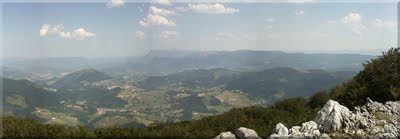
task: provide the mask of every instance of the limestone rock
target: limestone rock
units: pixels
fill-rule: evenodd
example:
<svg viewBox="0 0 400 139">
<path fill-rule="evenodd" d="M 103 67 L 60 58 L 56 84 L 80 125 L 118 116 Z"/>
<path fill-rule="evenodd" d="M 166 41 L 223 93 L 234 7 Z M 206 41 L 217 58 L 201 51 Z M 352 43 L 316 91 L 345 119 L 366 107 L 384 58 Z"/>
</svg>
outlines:
<svg viewBox="0 0 400 139">
<path fill-rule="evenodd" d="M 346 107 L 341 105 L 337 102 L 332 100 L 329 100 L 319 112 L 314 120 L 318 125 L 318 128 L 323 132 L 334 132 L 340 130 L 343 126 L 344 128 L 344 122 L 345 118 L 350 116 L 351 114 L 350 110 Z"/>
<path fill-rule="evenodd" d="M 369 138 L 400 138 L 400 101 L 389 101 L 384 104 L 367 99 L 367 103 L 363 106 L 355 107 L 353 112 L 349 110 L 349 109 L 330 99 L 318 113 L 314 120 L 314 121 L 305 122 L 301 126 L 293 126 L 289 131 L 288 135 L 284 134 L 284 125 L 278 124 L 270 138 L 331 138 L 328 136 L 350 138 L 355 136 Z"/>
<path fill-rule="evenodd" d="M 281 123 L 278 123 L 276 126 L 275 130 L 274 128 L 274 133 L 278 135 L 288 135 L 289 134 L 289 130 Z"/>
<path fill-rule="evenodd" d="M 260 139 L 262 138 L 258 136 L 257 132 L 251 129 L 245 128 L 246 127 L 242 127 L 238 128 L 235 132 L 237 136 L 241 139 Z"/>
<path fill-rule="evenodd" d="M 302 125 L 300 131 L 302 133 L 310 134 L 315 136 L 319 136 L 320 134 L 319 129 L 318 131 L 318 126 L 314 121 L 310 121 L 308 122 L 302 123 Z"/>
<path fill-rule="evenodd" d="M 219 135 L 214 138 L 215 139 L 236 139 L 235 135 L 228 131 L 229 132 L 223 132 L 219 134 Z"/>
<path fill-rule="evenodd" d="M 273 134 L 268 138 L 273 139 L 277 139 L 296 138 L 309 138 L 311 139 L 316 138 L 320 138 L 320 134 L 321 135 L 317 125 L 314 121 L 311 121 L 303 123 L 301 127 L 299 126 L 294 126 L 289 130 L 289 134 L 280 133 L 279 131 L 284 131 L 285 127 L 287 129 L 284 125 L 280 123 L 276 125 L 276 127 Z M 325 137 L 326 139 L 326 136 Z"/>
<path fill-rule="evenodd" d="M 294 126 L 289 130 L 289 134 L 294 135 L 296 135 L 301 134 L 300 129 L 302 128 L 299 126 Z"/>
</svg>

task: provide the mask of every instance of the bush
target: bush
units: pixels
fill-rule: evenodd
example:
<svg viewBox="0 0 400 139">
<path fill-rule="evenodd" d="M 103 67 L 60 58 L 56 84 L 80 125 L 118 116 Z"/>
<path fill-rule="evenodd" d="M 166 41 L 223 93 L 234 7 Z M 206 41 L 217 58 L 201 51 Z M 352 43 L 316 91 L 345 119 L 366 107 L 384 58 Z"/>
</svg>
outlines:
<svg viewBox="0 0 400 139">
<path fill-rule="evenodd" d="M 323 107 L 325 104 L 330 98 L 328 94 L 324 91 L 319 91 L 321 92 L 318 92 L 311 97 L 310 100 L 309 105 L 311 108 L 315 108 L 319 109 Z"/>
<path fill-rule="evenodd" d="M 333 98 L 349 108 L 364 104 L 367 98 L 383 103 L 383 102 L 400 100 L 400 48 L 392 48 L 381 56 L 379 56 L 375 59 L 373 59 L 364 64 L 364 69 L 351 80 L 346 83 L 339 88 L 331 91 L 331 95 Z"/>
</svg>

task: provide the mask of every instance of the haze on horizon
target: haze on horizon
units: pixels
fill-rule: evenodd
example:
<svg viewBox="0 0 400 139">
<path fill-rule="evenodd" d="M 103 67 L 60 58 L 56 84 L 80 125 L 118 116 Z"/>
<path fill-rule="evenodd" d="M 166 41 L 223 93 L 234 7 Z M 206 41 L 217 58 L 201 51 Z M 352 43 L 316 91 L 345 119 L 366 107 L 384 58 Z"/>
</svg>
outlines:
<svg viewBox="0 0 400 139">
<path fill-rule="evenodd" d="M 1 58 L 24 57 L 30 58 L 35 57 L 117 57 L 146 55 L 150 50 L 165 49 L 215 51 L 252 50 L 267 50 L 291 52 L 342 53 L 378 53 L 391 47 L 397 46 L 397 1 L 377 3 L 320 3 L 316 0 L 311 2 L 305 1 L 290 0 L 284 3 L 241 3 L 214 1 L 204 3 L 198 2 L 190 2 L 178 3 L 168 0 L 153 0 L 149 2 L 135 2 L 123 0 L 113 0 L 95 3 L 14 3 L 8 2 L 2 3 L 2 34 Z"/>
</svg>

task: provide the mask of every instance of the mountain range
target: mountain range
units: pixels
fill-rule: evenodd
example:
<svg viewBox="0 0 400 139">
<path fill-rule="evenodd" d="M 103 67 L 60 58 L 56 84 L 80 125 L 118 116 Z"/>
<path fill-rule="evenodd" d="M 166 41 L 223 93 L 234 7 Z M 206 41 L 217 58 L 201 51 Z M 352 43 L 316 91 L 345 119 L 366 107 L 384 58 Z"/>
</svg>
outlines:
<svg viewBox="0 0 400 139">
<path fill-rule="evenodd" d="M 352 77 L 357 72 L 351 71 L 338 71 L 332 72 L 321 70 L 313 70 L 301 71 L 290 68 L 275 68 L 254 72 L 243 72 L 220 68 L 210 69 L 187 70 L 165 75 L 155 75 L 137 79 L 133 78 L 126 79 L 110 75 L 95 69 L 81 69 L 61 77 L 53 78 L 35 83 L 25 79 L 16 80 L 3 77 L 4 103 L 4 114 L 33 117 L 48 123 L 64 124 L 73 126 L 86 125 L 93 128 L 100 127 L 124 127 L 129 125 L 140 127 L 146 126 L 156 123 L 197 119 L 225 112 L 233 108 L 252 106 L 252 105 L 267 106 L 281 99 L 297 96 L 310 96 L 314 92 L 328 88 L 333 85 L 337 85 Z"/>
</svg>

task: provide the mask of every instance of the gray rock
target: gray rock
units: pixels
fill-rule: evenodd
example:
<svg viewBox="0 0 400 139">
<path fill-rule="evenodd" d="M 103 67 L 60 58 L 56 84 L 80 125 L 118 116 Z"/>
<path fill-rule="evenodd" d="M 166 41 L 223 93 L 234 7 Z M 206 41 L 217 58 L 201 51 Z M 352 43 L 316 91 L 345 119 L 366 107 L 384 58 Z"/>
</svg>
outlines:
<svg viewBox="0 0 400 139">
<path fill-rule="evenodd" d="M 242 127 L 238 128 L 235 132 L 237 136 L 241 139 L 260 139 L 262 138 L 258 136 L 257 132 L 251 129 L 245 128 L 246 127 Z"/>
<path fill-rule="evenodd" d="M 301 127 L 297 126 L 293 126 L 289 131 L 288 135 L 285 134 L 284 129 L 284 125 L 278 124 L 273 135 L 269 138 L 331 138 L 328 136 L 339 137 L 346 137 L 359 136 L 367 138 L 400 138 L 400 101 L 389 101 L 384 104 L 367 99 L 367 103 L 364 105 L 359 107 L 355 107 L 353 112 L 344 106 L 333 100 L 329 100 L 325 105 L 318 113 L 314 120 L 302 124 Z M 283 131 L 278 133 L 277 131 Z"/>
<path fill-rule="evenodd" d="M 289 130 L 289 134 L 292 135 L 297 135 L 301 134 L 300 129 L 302 128 L 299 126 L 294 126 Z"/>
<path fill-rule="evenodd" d="M 319 136 L 320 134 L 319 129 L 318 131 L 318 126 L 314 121 L 310 121 L 308 122 L 302 123 L 302 125 L 300 131 L 302 133 L 310 134 L 315 136 Z"/>
<path fill-rule="evenodd" d="M 282 124 L 281 123 L 277 124 L 273 134 L 268 138 L 275 139 L 280 138 L 278 139 L 287 138 L 311 138 L 309 139 L 317 138 L 320 136 L 320 132 L 317 125 L 314 121 L 310 121 L 308 122 L 303 123 L 301 127 L 299 126 L 294 126 L 289 130 L 288 134 L 286 134 L 287 128 Z"/>
<path fill-rule="evenodd" d="M 269 136 L 268 139 L 289 139 L 290 136 L 286 135 L 283 135 L 273 134 Z"/>
<path fill-rule="evenodd" d="M 324 106 L 317 114 L 316 118 L 313 120 L 318 124 L 318 128 L 323 132 L 328 132 L 328 133 L 337 131 L 341 129 L 344 125 L 343 120 L 344 122 L 345 118 L 350 116 L 351 115 L 351 111 L 346 107 L 341 105 L 337 102 L 332 100 L 329 100 Z"/>
<path fill-rule="evenodd" d="M 228 131 L 227 132 L 223 132 L 219 134 L 219 135 L 214 138 L 215 139 L 236 139 L 235 135 Z"/>
<path fill-rule="evenodd" d="M 275 130 L 274 128 L 274 133 L 278 135 L 284 135 L 284 136 L 289 134 L 289 130 L 281 123 L 278 123 L 276 126 Z"/>
</svg>

